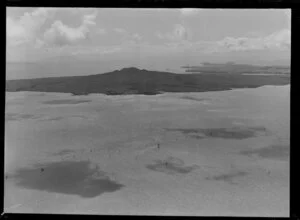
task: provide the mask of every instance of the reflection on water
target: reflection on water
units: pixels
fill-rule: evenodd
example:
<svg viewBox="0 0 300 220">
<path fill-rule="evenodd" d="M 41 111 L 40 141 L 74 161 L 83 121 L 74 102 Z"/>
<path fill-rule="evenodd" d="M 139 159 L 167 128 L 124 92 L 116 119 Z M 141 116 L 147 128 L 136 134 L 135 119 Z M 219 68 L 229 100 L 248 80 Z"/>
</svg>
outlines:
<svg viewBox="0 0 300 220">
<path fill-rule="evenodd" d="M 113 181 L 109 179 L 105 172 L 98 170 L 97 167 L 93 168 L 90 167 L 90 162 L 86 161 L 59 161 L 61 162 L 56 162 L 44 164 L 37 164 L 32 168 L 23 168 L 17 171 L 12 177 L 16 180 L 17 185 L 28 189 L 32 189 L 58 193 L 78 195 L 78 196 L 88 198 L 95 197 L 103 193 L 108 192 L 113 192 L 121 189 L 123 185 Z"/>
</svg>

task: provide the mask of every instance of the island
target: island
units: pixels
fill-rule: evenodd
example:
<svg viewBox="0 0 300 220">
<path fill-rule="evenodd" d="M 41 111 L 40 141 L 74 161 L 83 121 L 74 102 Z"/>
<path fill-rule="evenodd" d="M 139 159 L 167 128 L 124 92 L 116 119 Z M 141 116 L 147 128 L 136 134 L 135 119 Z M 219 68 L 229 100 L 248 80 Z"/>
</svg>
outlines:
<svg viewBox="0 0 300 220">
<path fill-rule="evenodd" d="M 55 77 L 43 78 L 8 80 L 6 82 L 6 92 L 28 91 L 49 92 L 66 93 L 70 93 L 74 95 L 87 95 L 93 93 L 100 93 L 110 95 L 122 95 L 135 94 L 154 95 L 166 92 L 195 92 L 216 91 L 229 90 L 237 88 L 254 88 L 266 85 L 285 85 L 290 84 L 290 74 L 258 75 L 253 75 L 229 73 L 224 74 L 219 72 L 206 74 L 184 73 L 180 74 L 176 73 L 146 70 L 130 67 L 106 73 L 92 75 Z"/>
</svg>

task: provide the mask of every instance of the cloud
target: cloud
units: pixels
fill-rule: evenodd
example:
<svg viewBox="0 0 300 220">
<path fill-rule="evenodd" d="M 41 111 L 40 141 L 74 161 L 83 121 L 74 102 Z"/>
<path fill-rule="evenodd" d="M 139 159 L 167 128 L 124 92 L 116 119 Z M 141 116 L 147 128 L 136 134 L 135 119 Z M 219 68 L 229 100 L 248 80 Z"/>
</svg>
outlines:
<svg viewBox="0 0 300 220">
<path fill-rule="evenodd" d="M 82 39 L 85 39 L 88 31 L 89 30 L 81 26 L 77 28 L 71 28 L 65 25 L 60 21 L 55 21 L 52 25 L 50 29 L 47 30 L 44 34 L 44 41 L 45 41 L 47 45 L 56 46 L 61 46 L 74 43 L 75 42 Z"/>
<path fill-rule="evenodd" d="M 143 37 L 137 33 L 130 33 L 124 29 L 120 28 L 116 28 L 112 29 L 118 34 L 120 34 L 122 36 L 123 40 L 122 44 L 138 44 L 142 43 L 143 39 Z"/>
<path fill-rule="evenodd" d="M 96 47 L 94 48 L 82 48 L 78 50 L 71 52 L 71 55 L 78 55 L 95 54 L 112 54 L 121 51 L 121 48 L 119 47 Z"/>
<path fill-rule="evenodd" d="M 44 24 L 49 17 L 53 16 L 55 9 L 53 8 L 39 8 L 32 11 L 34 12 L 29 13 L 27 12 L 22 16 L 18 19 L 15 19 L 9 16 L 7 16 L 6 20 L 7 26 L 6 33 L 8 46 L 15 46 L 33 41 L 35 41 L 36 35 L 37 35 L 39 30 Z"/>
<path fill-rule="evenodd" d="M 237 51 L 264 50 L 262 49 L 274 49 L 285 50 L 290 48 L 291 40 L 291 31 L 287 29 L 282 29 L 284 30 L 281 30 L 264 37 L 255 37 L 251 38 L 247 37 L 243 37 L 237 38 L 227 37 L 222 40 L 217 42 L 215 47 L 214 50 L 215 52 L 220 51 L 220 52 Z"/>
<path fill-rule="evenodd" d="M 82 40 L 87 39 L 90 32 L 90 28 L 95 25 L 96 25 L 95 21 L 97 14 L 97 12 L 93 12 L 95 13 L 84 15 L 83 17 L 82 24 L 78 27 L 75 28 L 67 26 L 68 25 L 63 24 L 60 20 L 56 20 L 47 31 L 45 31 L 43 38 L 44 42 L 49 46 L 58 46 L 71 45 Z M 103 29 L 101 33 L 105 33 Z"/>
<path fill-rule="evenodd" d="M 60 46 L 72 44 L 84 39 L 87 39 L 90 32 L 91 27 L 96 25 L 95 21 L 97 14 L 97 10 L 93 9 L 66 8 L 37 8 L 31 12 L 27 12 L 23 14 L 20 18 L 14 18 L 8 15 L 6 19 L 7 25 L 7 46 L 18 46 L 23 45 L 32 46 L 35 48 L 40 48 L 46 46 Z M 75 28 L 69 26 L 65 24 L 60 20 L 54 20 L 57 11 L 66 13 L 78 15 L 82 16 L 82 22 L 80 26 Z M 106 30 L 98 28 L 94 33 L 100 34 L 104 34 Z M 45 31 L 46 21 L 48 25 L 54 19 L 52 26 Z"/>
<path fill-rule="evenodd" d="M 121 35 L 122 39 L 122 43 L 120 45 L 110 46 L 106 46 L 90 47 L 86 47 L 75 49 L 73 48 L 70 54 L 73 55 L 96 54 L 102 55 L 107 54 L 111 54 L 118 53 L 118 52 L 126 50 L 127 52 L 131 50 L 137 45 L 142 47 L 146 45 L 147 45 L 147 43 L 143 41 L 143 37 L 137 33 L 131 33 L 124 29 L 120 28 L 114 28 L 113 31 L 118 34 Z"/>
<path fill-rule="evenodd" d="M 203 9 L 195 8 L 183 8 L 178 10 L 180 11 L 180 12 L 182 16 L 192 16 L 197 14 Z"/>
<path fill-rule="evenodd" d="M 29 32 L 25 28 L 12 18 L 8 17 L 7 19 L 6 17 L 6 31 L 7 41 L 8 45 L 14 45 L 12 46 L 18 45 L 29 40 L 30 36 Z"/>
<path fill-rule="evenodd" d="M 283 30 L 276 32 L 268 36 L 264 39 L 265 43 L 268 46 L 266 47 L 275 48 L 286 49 L 290 49 L 291 43 L 291 31 L 288 29 L 283 29 Z"/>
<path fill-rule="evenodd" d="M 171 33 L 167 33 L 163 34 L 159 32 L 157 33 L 157 37 L 161 39 L 166 39 L 170 41 L 172 42 L 170 43 L 183 43 L 189 41 L 191 37 L 191 32 L 185 28 L 182 24 L 175 24 L 174 27 L 173 31 Z"/>
<path fill-rule="evenodd" d="M 291 45 L 291 32 L 289 29 L 285 29 L 278 31 L 266 36 L 248 37 L 249 36 L 235 38 L 233 37 L 225 37 L 224 39 L 217 41 L 198 41 L 194 42 L 187 40 L 183 36 L 185 35 L 183 30 L 179 29 L 175 32 L 173 32 L 173 35 L 162 35 L 158 32 L 158 36 L 162 38 L 166 38 L 173 40 L 166 44 L 169 48 L 175 49 L 181 51 L 210 54 L 215 53 L 222 53 L 242 51 L 249 51 L 270 50 L 285 51 L 290 49 Z M 177 33 L 176 37 L 174 37 L 174 33 Z"/>
</svg>

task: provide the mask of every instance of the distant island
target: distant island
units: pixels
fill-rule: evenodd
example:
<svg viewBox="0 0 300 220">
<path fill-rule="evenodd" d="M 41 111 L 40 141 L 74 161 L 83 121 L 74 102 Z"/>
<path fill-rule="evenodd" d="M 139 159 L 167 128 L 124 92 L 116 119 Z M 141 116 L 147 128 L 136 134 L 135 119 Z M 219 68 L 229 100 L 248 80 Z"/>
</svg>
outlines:
<svg viewBox="0 0 300 220">
<path fill-rule="evenodd" d="M 236 88 L 254 88 L 266 85 L 285 85 L 290 83 L 290 75 L 285 74 L 271 75 L 267 76 L 261 75 L 246 75 L 229 73 L 225 74 L 218 73 L 210 74 L 177 74 L 169 72 L 151 71 L 130 67 L 102 74 L 79 76 L 58 77 L 29 79 L 11 80 L 6 80 L 6 91 L 10 92 L 23 91 L 55 92 L 66 93 L 70 93 L 74 95 L 86 95 L 92 93 L 101 93 L 109 95 L 138 94 L 153 95 L 165 92 L 196 92 L 215 91 L 228 90 Z"/>
<path fill-rule="evenodd" d="M 220 63 L 222 64 L 216 63 L 211 63 L 205 62 L 201 64 L 203 65 L 197 66 L 182 66 L 181 68 L 185 69 L 185 72 L 196 73 L 219 73 L 240 74 L 279 74 L 277 75 L 283 74 L 287 75 L 290 74 L 290 67 L 286 66 L 260 66 L 245 64 L 235 64 L 234 62 Z"/>
</svg>

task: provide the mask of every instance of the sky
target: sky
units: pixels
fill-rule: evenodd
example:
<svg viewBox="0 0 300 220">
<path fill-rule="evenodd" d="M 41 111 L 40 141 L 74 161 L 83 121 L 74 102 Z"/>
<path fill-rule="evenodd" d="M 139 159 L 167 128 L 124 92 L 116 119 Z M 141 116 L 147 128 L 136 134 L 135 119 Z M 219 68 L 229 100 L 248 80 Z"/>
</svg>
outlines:
<svg viewBox="0 0 300 220">
<path fill-rule="evenodd" d="M 291 30 L 291 13 L 289 9 L 181 9 L 163 9 L 97 8 L 24 8 L 8 7 L 6 21 L 6 54 L 7 62 L 15 64 L 13 68 L 18 69 L 17 65 L 21 66 L 26 64 L 27 68 L 19 77 L 33 76 L 80 75 L 99 73 L 130 66 L 156 70 L 172 70 L 180 71 L 180 65 L 199 65 L 203 62 L 215 62 L 219 63 L 230 62 L 265 65 L 274 64 L 289 64 L 290 58 Z"/>
</svg>

